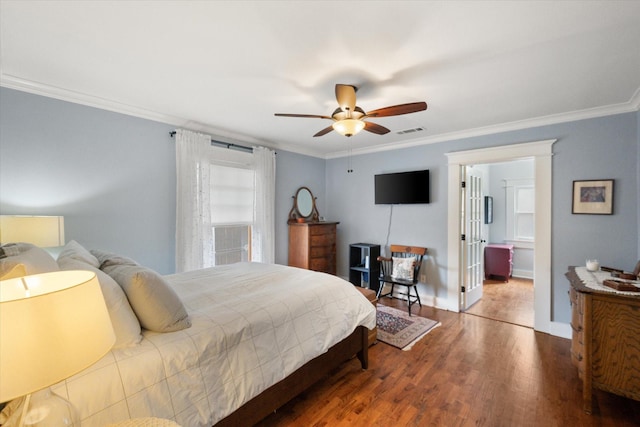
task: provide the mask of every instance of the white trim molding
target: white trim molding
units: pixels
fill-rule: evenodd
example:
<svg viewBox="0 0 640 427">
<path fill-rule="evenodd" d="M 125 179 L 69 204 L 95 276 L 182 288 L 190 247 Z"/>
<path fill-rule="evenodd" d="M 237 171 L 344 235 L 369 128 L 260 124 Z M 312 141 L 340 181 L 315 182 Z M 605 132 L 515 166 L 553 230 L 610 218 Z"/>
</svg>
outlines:
<svg viewBox="0 0 640 427">
<path fill-rule="evenodd" d="M 547 140 L 447 153 L 448 161 L 448 227 L 447 298 L 451 301 L 457 301 L 456 307 L 460 307 L 460 286 L 461 280 L 459 268 L 460 251 L 459 228 L 461 217 L 460 202 L 461 168 L 467 165 L 511 161 L 526 158 L 534 158 L 535 197 L 534 280 L 534 308 L 535 312 L 534 330 L 564 336 L 565 327 L 558 328 L 551 320 L 551 223 L 552 165 L 551 158 L 553 154 L 552 146 L 557 140 Z"/>
<path fill-rule="evenodd" d="M 137 117 L 168 124 L 194 131 L 206 133 L 228 139 L 226 142 L 237 142 L 247 145 L 260 145 L 325 159 L 329 159 L 380 152 L 449 141 L 555 124 L 625 113 L 640 110 L 640 89 L 639 87 L 629 101 L 581 110 L 525 119 L 494 125 L 462 130 L 408 140 L 400 143 L 396 142 L 358 149 L 325 153 L 306 147 L 273 141 L 265 141 L 242 134 L 212 127 L 208 125 L 190 120 L 92 95 L 62 88 L 0 72 L 0 86 L 30 93 Z"/>
</svg>

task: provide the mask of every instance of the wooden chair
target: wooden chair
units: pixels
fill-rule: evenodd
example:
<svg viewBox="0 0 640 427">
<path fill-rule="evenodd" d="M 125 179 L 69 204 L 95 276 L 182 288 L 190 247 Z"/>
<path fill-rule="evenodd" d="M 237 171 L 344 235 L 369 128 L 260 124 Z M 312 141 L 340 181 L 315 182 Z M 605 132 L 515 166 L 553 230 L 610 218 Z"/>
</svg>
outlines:
<svg viewBox="0 0 640 427">
<path fill-rule="evenodd" d="M 396 285 L 407 287 L 407 292 L 397 294 L 405 297 L 408 304 L 408 312 L 411 317 L 411 306 L 417 302 L 422 307 L 417 288 L 418 279 L 423 259 L 427 252 L 427 248 L 421 247 L 397 245 L 390 245 L 391 257 L 378 257 L 377 259 L 380 263 L 381 271 L 379 279 L 378 298 L 384 297 L 397 298 L 394 294 L 394 290 Z M 385 294 L 381 294 L 385 284 L 391 285 L 391 291 Z M 411 295 L 411 288 L 413 288 L 415 295 Z"/>
</svg>

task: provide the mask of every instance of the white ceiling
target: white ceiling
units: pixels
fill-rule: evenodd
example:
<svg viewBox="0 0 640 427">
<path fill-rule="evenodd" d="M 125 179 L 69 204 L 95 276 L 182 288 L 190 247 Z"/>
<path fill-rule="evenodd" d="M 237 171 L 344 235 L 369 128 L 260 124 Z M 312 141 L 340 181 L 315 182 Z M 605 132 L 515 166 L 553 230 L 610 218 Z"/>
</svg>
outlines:
<svg viewBox="0 0 640 427">
<path fill-rule="evenodd" d="M 221 140 L 265 145 L 327 158 L 343 155 L 349 148 L 355 153 L 432 142 L 640 109 L 640 1 L 497 1 L 407 1 L 14 1 L 0 0 L 0 85 L 144 117 L 216 135 Z M 419 113 L 371 120 L 392 130 L 384 136 L 363 132 L 349 139 L 334 132 L 315 139 L 311 135 L 331 124 L 328 120 L 274 117 L 275 112 L 329 115 L 335 110 L 334 85 L 339 82 L 358 86 L 358 103 L 365 111 L 408 102 L 426 101 L 429 109 Z M 396 131 L 423 126 L 421 133 L 398 135 Z"/>
</svg>

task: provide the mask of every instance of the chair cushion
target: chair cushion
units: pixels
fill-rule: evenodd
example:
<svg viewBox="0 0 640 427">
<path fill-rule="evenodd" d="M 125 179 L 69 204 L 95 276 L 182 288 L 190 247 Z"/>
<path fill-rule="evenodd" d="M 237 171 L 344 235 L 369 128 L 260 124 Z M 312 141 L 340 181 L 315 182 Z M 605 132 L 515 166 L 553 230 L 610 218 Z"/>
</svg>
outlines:
<svg viewBox="0 0 640 427">
<path fill-rule="evenodd" d="M 412 281 L 414 280 L 414 269 L 416 258 L 414 257 L 392 257 L 393 266 L 391 278 L 396 279 L 402 279 Z"/>
</svg>

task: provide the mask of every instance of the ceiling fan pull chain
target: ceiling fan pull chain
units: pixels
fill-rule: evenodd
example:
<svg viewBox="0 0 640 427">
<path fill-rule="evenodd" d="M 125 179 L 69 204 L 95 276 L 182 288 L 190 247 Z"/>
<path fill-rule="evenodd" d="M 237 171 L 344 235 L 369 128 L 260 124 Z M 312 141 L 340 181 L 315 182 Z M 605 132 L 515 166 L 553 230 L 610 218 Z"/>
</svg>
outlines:
<svg viewBox="0 0 640 427">
<path fill-rule="evenodd" d="M 348 152 L 348 163 L 347 168 L 348 166 L 347 173 L 353 173 L 352 158 L 352 149 L 351 145 L 349 145 Z"/>
</svg>

